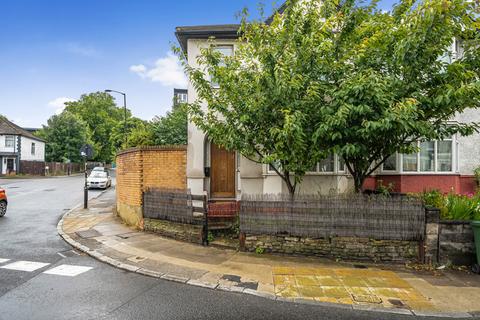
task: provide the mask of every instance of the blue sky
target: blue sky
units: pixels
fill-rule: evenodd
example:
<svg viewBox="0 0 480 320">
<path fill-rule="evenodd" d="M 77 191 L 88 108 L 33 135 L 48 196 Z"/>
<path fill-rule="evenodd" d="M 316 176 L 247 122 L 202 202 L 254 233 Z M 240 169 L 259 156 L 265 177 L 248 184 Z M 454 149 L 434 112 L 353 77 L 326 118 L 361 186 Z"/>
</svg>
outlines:
<svg viewBox="0 0 480 320">
<path fill-rule="evenodd" d="M 22 126 L 33 127 L 40 126 L 69 99 L 78 99 L 81 94 L 96 91 L 102 91 L 107 88 L 127 92 L 128 105 L 135 116 L 148 120 L 157 115 L 162 115 L 170 109 L 174 87 L 181 87 L 183 82 L 174 58 L 169 55 L 171 43 L 176 43 L 174 32 L 176 26 L 189 25 L 236 23 L 235 14 L 245 6 L 255 12 L 259 0 L 179 0 L 173 1 L 151 0 L 0 0 L 0 113 Z M 380 4 L 384 8 L 389 8 L 394 0 L 385 0 Z M 269 4 L 267 11 L 272 10 Z"/>
</svg>

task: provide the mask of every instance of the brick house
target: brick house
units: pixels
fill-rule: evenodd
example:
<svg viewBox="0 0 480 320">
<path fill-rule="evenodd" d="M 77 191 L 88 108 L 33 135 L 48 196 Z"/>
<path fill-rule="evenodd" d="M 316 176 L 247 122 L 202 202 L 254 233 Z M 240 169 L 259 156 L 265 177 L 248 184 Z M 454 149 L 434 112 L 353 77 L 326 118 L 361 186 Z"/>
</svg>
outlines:
<svg viewBox="0 0 480 320">
<path fill-rule="evenodd" d="M 36 161 L 41 162 L 45 161 L 45 141 L 33 135 L 33 134 L 11 122 L 4 117 L 0 115 L 0 175 L 14 174 L 20 171 L 20 160 Z"/>
<path fill-rule="evenodd" d="M 392 183 L 396 192 L 420 192 L 425 190 L 438 189 L 444 192 L 470 193 L 475 191 L 476 187 L 473 170 L 480 165 L 480 133 L 467 137 L 457 135 L 442 141 L 432 141 L 419 143 L 420 151 L 416 154 L 395 154 L 365 182 L 364 189 L 374 189 L 379 182 L 385 185 Z M 228 151 L 210 142 L 207 136 L 190 121 L 188 127 L 187 170 L 187 184 L 193 193 L 200 194 L 205 190 L 214 201 L 239 200 L 242 194 L 255 194 L 288 193 L 287 188 L 281 178 L 266 165 L 257 164 L 243 157 L 237 153 Z M 215 37 L 217 50 L 226 55 L 234 55 L 239 25 L 220 25 L 190 26 L 176 28 L 176 37 L 191 66 L 197 67 L 197 57 L 202 47 L 208 46 L 208 39 Z M 322 194 L 347 192 L 353 188 L 353 180 L 337 155 L 332 155 L 316 166 L 315 170 L 307 173 L 298 189 L 300 193 Z M 469 110 L 457 115 L 451 122 L 480 122 L 480 113 L 476 110 Z M 188 102 L 194 102 L 198 96 L 191 82 L 188 87 Z M 461 55 L 461 42 L 453 41 L 451 50 L 454 57 Z"/>
</svg>

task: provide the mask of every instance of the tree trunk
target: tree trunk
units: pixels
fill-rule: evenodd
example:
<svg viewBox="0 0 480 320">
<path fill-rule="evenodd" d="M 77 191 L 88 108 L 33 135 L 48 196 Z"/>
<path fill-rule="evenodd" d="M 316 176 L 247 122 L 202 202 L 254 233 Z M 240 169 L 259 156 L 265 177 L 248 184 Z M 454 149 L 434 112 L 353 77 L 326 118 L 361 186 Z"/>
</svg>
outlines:
<svg viewBox="0 0 480 320">
<path fill-rule="evenodd" d="M 354 183 L 355 193 L 361 193 L 362 191 L 362 187 L 366 177 L 365 176 L 361 174 L 355 173 L 354 175 L 353 173 Z"/>
</svg>

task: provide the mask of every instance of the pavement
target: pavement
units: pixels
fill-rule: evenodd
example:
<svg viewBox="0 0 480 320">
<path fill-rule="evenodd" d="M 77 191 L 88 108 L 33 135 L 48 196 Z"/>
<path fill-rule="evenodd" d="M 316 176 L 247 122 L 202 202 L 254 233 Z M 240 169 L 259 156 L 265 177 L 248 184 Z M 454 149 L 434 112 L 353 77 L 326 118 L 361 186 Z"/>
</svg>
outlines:
<svg viewBox="0 0 480 320">
<path fill-rule="evenodd" d="M 114 213 L 115 191 L 110 190 L 90 202 L 90 209 L 76 208 L 66 213 L 58 224 L 57 229 L 60 235 L 75 248 L 101 261 L 130 272 L 212 290 L 241 293 L 283 302 L 292 302 L 296 304 L 334 307 L 346 310 L 387 312 L 392 314 L 434 317 L 473 318 L 480 315 L 480 276 L 453 270 L 416 271 L 397 265 L 358 264 L 306 257 L 245 253 L 232 250 L 201 246 L 165 238 L 155 234 L 143 232 L 126 227 Z"/>
</svg>

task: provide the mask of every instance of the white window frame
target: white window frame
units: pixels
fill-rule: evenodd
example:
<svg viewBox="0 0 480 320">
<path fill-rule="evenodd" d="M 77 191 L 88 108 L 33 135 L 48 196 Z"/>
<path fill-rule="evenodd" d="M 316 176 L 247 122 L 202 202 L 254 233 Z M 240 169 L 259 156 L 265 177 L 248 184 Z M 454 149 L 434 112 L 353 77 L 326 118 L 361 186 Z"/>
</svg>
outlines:
<svg viewBox="0 0 480 320">
<path fill-rule="evenodd" d="M 15 148 L 15 136 L 13 135 L 5 135 L 5 142 L 4 144 L 5 148 Z M 7 141 L 12 143 L 11 145 L 7 145 Z"/>
<path fill-rule="evenodd" d="M 36 153 L 36 143 L 32 142 L 31 145 L 31 155 L 35 155 Z"/>
<path fill-rule="evenodd" d="M 343 170 L 340 169 L 340 157 L 336 154 L 334 154 L 334 157 L 333 162 L 334 166 L 333 171 L 325 172 L 320 172 L 320 163 L 317 163 L 315 167 L 317 171 L 307 171 L 305 175 L 308 176 L 318 176 L 327 175 L 325 176 L 334 175 L 343 175 L 347 174 L 346 167 L 345 165 Z M 275 171 L 270 169 L 270 165 L 266 163 L 265 167 L 265 171 L 267 175 L 275 175 L 276 173 Z"/>
<path fill-rule="evenodd" d="M 211 47 L 215 48 L 227 48 L 231 49 L 231 56 L 235 55 L 235 48 L 234 44 L 216 44 Z M 212 87 L 212 88 L 217 89 L 220 87 L 218 83 L 214 83 L 211 76 L 210 77 L 210 83 Z"/>
<path fill-rule="evenodd" d="M 380 174 L 388 175 L 392 174 L 413 175 L 439 175 L 458 174 L 458 140 L 456 135 L 454 135 L 450 138 L 441 141 L 451 141 L 452 145 L 451 171 L 438 171 L 438 140 L 435 140 L 434 149 L 434 162 L 435 162 L 433 171 L 421 171 L 420 158 L 420 151 L 416 153 L 417 163 L 417 171 L 403 171 L 403 154 L 396 153 L 396 160 L 397 170 L 384 170 L 383 163 L 381 167 Z M 417 147 L 420 147 L 420 142 L 417 140 Z"/>
</svg>

